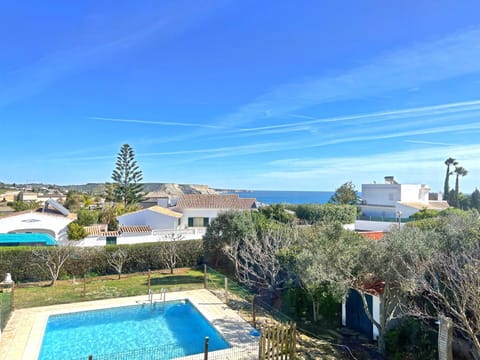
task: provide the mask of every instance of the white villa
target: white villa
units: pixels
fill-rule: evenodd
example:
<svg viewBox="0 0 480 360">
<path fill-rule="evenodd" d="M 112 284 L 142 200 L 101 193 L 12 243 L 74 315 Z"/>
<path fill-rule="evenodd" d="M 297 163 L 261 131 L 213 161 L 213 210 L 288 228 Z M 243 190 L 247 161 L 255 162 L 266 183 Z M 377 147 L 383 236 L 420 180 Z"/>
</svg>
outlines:
<svg viewBox="0 0 480 360">
<path fill-rule="evenodd" d="M 362 198 L 361 211 L 363 216 L 390 218 L 406 218 L 423 209 L 443 210 L 449 207 L 448 203 L 442 200 L 441 194 L 437 194 L 437 200 L 429 200 L 430 186 L 423 184 L 400 184 L 396 182 L 393 176 L 386 176 L 384 184 L 362 184 Z"/>
<path fill-rule="evenodd" d="M 21 233 L 37 233 L 48 234 L 57 241 L 61 242 L 67 240 L 67 225 L 75 219 L 64 215 L 45 212 L 26 211 L 26 212 L 17 213 L 0 218 L 0 233 L 10 234 Z"/>
<path fill-rule="evenodd" d="M 170 239 L 175 234 L 185 240 L 201 238 L 205 234 L 206 228 L 220 213 L 233 210 L 252 210 L 257 208 L 256 198 L 241 198 L 236 194 L 184 194 L 179 197 L 174 206 L 168 207 L 172 203 L 169 199 L 159 202 L 153 201 L 156 205 L 137 211 L 118 216 L 119 226 L 119 231 L 107 231 L 106 226 L 99 225 L 86 228 L 90 235 L 83 240 L 71 243 L 80 246 L 96 246 L 110 244 L 128 244 L 163 241 Z"/>
</svg>

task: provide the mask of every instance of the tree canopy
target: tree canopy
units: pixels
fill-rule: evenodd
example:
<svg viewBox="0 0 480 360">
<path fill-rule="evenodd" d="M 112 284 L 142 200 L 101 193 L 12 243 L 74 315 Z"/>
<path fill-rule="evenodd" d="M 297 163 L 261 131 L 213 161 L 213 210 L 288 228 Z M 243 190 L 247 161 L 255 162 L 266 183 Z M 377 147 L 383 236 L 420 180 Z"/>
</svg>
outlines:
<svg viewBox="0 0 480 360">
<path fill-rule="evenodd" d="M 126 207 L 130 205 L 138 203 L 142 198 L 143 185 L 140 183 L 143 178 L 142 172 L 139 168 L 135 159 L 134 149 L 128 144 L 123 144 L 117 157 L 116 166 L 112 173 L 112 179 L 115 185 L 113 190 L 115 195 L 116 200 L 122 203 Z"/>
<path fill-rule="evenodd" d="M 357 205 L 359 201 L 359 197 L 354 185 L 350 180 L 340 186 L 331 197 L 329 203 L 341 205 Z"/>
</svg>

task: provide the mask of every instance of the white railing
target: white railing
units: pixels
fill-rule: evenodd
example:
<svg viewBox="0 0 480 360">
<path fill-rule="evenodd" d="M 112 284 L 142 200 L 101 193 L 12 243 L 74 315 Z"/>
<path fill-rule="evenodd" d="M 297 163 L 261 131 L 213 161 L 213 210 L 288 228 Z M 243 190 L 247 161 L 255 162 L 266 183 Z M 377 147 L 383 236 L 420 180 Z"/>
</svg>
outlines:
<svg viewBox="0 0 480 360">
<path fill-rule="evenodd" d="M 186 229 L 166 230 L 156 229 L 158 230 L 152 230 L 152 235 L 162 237 L 167 236 L 173 234 L 178 236 L 182 236 L 185 240 L 188 239 L 197 239 L 202 237 L 204 236 L 206 232 L 206 228 L 190 228 Z"/>
</svg>

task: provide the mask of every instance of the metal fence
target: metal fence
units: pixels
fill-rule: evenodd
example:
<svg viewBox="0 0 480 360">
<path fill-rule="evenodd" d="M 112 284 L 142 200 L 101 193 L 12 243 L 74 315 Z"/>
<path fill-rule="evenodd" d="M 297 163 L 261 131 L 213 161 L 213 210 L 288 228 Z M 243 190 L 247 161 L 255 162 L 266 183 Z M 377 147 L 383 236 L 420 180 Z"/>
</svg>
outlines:
<svg viewBox="0 0 480 360">
<path fill-rule="evenodd" d="M 240 347 L 233 347 L 221 350 L 211 351 L 208 348 L 208 340 L 201 344 L 195 344 L 204 349 L 200 353 L 187 355 L 185 353 L 184 347 L 174 344 L 165 345 L 115 353 L 94 354 L 84 357 L 79 357 L 71 360 L 160 360 L 254 360 L 258 359 L 258 343 L 252 343 L 244 345 Z"/>
</svg>

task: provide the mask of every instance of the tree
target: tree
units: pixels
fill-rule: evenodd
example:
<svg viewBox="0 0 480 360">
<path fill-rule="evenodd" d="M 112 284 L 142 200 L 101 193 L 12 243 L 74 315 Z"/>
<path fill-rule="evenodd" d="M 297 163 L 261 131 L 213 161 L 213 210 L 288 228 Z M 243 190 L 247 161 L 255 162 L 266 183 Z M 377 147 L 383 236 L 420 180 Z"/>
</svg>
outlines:
<svg viewBox="0 0 480 360">
<path fill-rule="evenodd" d="M 162 259 L 170 271 L 170 274 L 173 274 L 175 268 L 177 263 L 180 259 L 179 252 L 179 243 L 183 238 L 182 234 L 170 233 L 166 235 L 165 241 L 160 242 L 158 248 L 159 254 Z"/>
<path fill-rule="evenodd" d="M 115 269 L 118 275 L 118 279 L 122 278 L 121 277 L 123 267 L 129 257 L 128 253 L 125 249 L 119 248 L 113 250 L 107 248 L 106 252 L 106 256 L 107 262 L 113 269 Z"/>
<path fill-rule="evenodd" d="M 268 219 L 274 220 L 282 223 L 289 224 L 293 223 L 296 217 L 290 212 L 286 210 L 284 204 L 272 204 L 274 205 L 263 206 L 259 208 L 259 212 L 263 214 Z"/>
<path fill-rule="evenodd" d="M 70 257 L 72 253 L 72 250 L 70 246 L 58 246 L 54 247 L 47 247 L 39 249 L 32 250 L 33 255 L 40 259 L 42 264 L 38 266 L 46 266 L 49 272 L 51 278 L 51 282 L 50 286 L 54 286 L 60 274 L 61 269 L 65 263 Z"/>
<path fill-rule="evenodd" d="M 84 204 L 84 199 L 85 201 L 84 195 L 77 191 L 70 190 L 67 194 L 64 204 L 66 208 L 67 208 L 72 212 L 77 212 Z"/>
<path fill-rule="evenodd" d="M 265 228 L 260 231 L 254 236 L 247 234 L 242 238 L 235 238 L 232 242 L 225 245 L 224 250 L 225 255 L 232 261 L 237 279 L 242 283 L 260 292 L 269 295 L 273 301 L 277 299 L 278 291 L 288 282 L 288 276 L 283 276 L 287 271 L 286 267 L 282 260 L 282 252 L 289 248 L 291 244 L 295 242 L 297 237 L 297 231 L 295 227 L 275 222 L 269 222 Z"/>
<path fill-rule="evenodd" d="M 138 203 L 142 198 L 143 185 L 139 183 L 143 180 L 142 172 L 139 168 L 135 159 L 135 155 L 133 150 L 129 144 L 124 144 L 121 148 L 117 157 L 116 166 L 112 174 L 112 179 L 115 183 L 114 191 L 115 191 L 116 200 L 122 202 L 125 208 L 128 205 Z"/>
<path fill-rule="evenodd" d="M 459 188 L 459 177 L 461 176 L 463 177 L 467 175 L 468 173 L 468 171 L 464 168 L 460 166 L 456 167 L 455 168 L 456 179 L 455 182 L 455 207 L 460 208 Z"/>
<path fill-rule="evenodd" d="M 454 327 L 470 340 L 477 352 L 477 358 L 480 354 L 480 257 L 480 217 L 478 211 L 471 211 L 444 216 L 438 219 L 437 226 L 429 232 L 427 245 L 431 248 L 431 255 L 429 261 L 418 262 L 415 258 L 402 257 L 403 265 L 401 273 L 407 270 L 418 268 L 421 263 L 421 271 L 414 271 L 420 275 L 406 288 L 414 299 L 411 303 L 410 310 L 411 314 L 423 318 L 436 318 L 440 315 L 446 315 L 452 319 Z"/>
<path fill-rule="evenodd" d="M 77 223 L 83 226 L 89 226 L 98 223 L 99 217 L 99 212 L 95 210 L 81 209 L 78 211 L 77 218 Z"/>
<path fill-rule="evenodd" d="M 239 239 L 250 237 L 256 237 L 257 227 L 262 226 L 257 224 L 266 222 L 262 214 L 254 213 L 247 211 L 227 211 L 222 213 L 211 222 L 207 228 L 206 233 L 203 238 L 203 244 L 206 261 L 215 267 L 223 266 L 227 266 L 226 258 L 223 250 L 226 245 L 231 245 Z"/>
<path fill-rule="evenodd" d="M 84 227 L 77 222 L 75 221 L 70 223 L 67 227 L 67 235 L 69 240 L 81 240 L 87 237 L 88 233 Z"/>
<path fill-rule="evenodd" d="M 447 167 L 444 184 L 444 190 L 443 199 L 446 200 L 448 199 L 448 196 L 450 192 L 449 181 L 450 176 L 454 173 L 450 171 L 450 167 L 451 165 L 455 166 L 459 163 L 453 158 L 449 157 L 444 162 Z"/>
<path fill-rule="evenodd" d="M 471 195 L 470 201 L 470 205 L 472 209 L 475 209 L 480 211 L 480 192 L 476 187 L 475 189 Z"/>
<path fill-rule="evenodd" d="M 335 192 L 330 199 L 329 203 L 340 205 L 357 205 L 359 201 L 359 197 L 354 185 L 350 180 L 337 188 Z"/>
</svg>

